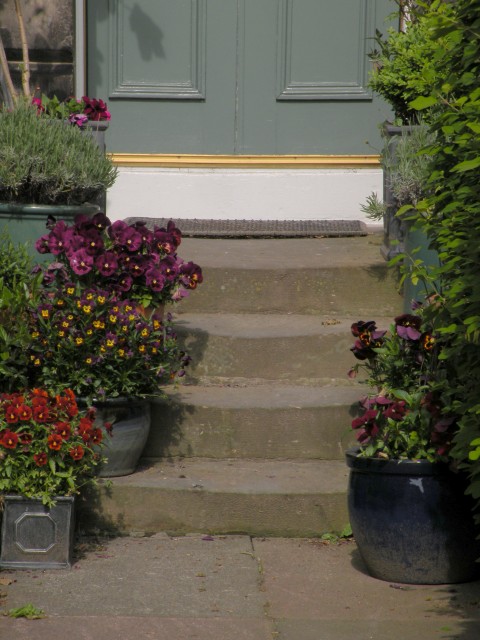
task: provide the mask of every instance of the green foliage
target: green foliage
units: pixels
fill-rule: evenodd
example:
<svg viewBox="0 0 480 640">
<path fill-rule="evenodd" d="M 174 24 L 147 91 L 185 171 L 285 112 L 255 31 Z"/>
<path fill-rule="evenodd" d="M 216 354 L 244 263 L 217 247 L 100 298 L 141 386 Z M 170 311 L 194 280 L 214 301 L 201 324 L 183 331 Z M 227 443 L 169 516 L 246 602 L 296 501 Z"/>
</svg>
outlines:
<svg viewBox="0 0 480 640">
<path fill-rule="evenodd" d="M 113 185 L 117 173 L 111 162 L 99 149 L 95 142 L 88 136 L 82 134 L 79 128 L 37 112 L 36 108 L 30 105 L 21 104 L 11 111 L 4 109 L 0 111 L 0 200 L 8 202 L 40 204 L 80 204 L 93 200 L 106 189 Z"/>
<path fill-rule="evenodd" d="M 431 19 L 439 17 L 448 22 L 452 20 L 455 13 L 454 4 L 445 3 L 440 0 L 433 1 L 420 3 L 422 10 L 415 19 L 408 23 L 405 31 L 396 31 L 390 27 L 385 38 L 378 30 L 375 40 L 378 47 L 369 56 L 374 64 L 369 80 L 369 87 L 383 97 L 392 107 L 398 124 L 407 124 L 416 120 L 417 114 L 409 103 L 420 96 L 429 96 L 434 87 L 442 84 L 447 74 L 447 69 L 438 62 L 444 51 L 451 50 L 454 39 L 449 32 L 439 35 L 433 33 Z"/>
<path fill-rule="evenodd" d="M 7 611 L 6 616 L 13 618 L 41 619 L 46 617 L 44 611 L 36 607 L 33 604 L 29 603 L 20 607 L 11 609 Z"/>
<path fill-rule="evenodd" d="M 480 420 L 480 396 L 479 391 L 480 369 L 480 183 L 477 170 L 480 165 L 480 24 L 477 0 L 458 0 L 455 4 L 455 20 L 448 20 L 440 13 L 429 21 L 433 37 L 439 42 L 446 38 L 451 45 L 447 51 L 438 48 L 437 64 L 447 72 L 441 83 L 437 83 L 427 100 L 413 103 L 420 109 L 436 100 L 435 117 L 431 126 L 438 139 L 431 151 L 432 159 L 429 197 L 419 204 L 414 215 L 416 224 L 424 229 L 439 254 L 441 265 L 429 275 L 439 286 L 436 304 L 431 306 L 430 313 L 446 343 L 442 358 L 448 363 L 449 373 L 441 392 L 446 412 L 453 412 L 460 416 L 459 427 L 452 452 L 458 463 L 469 471 L 471 479 L 470 491 L 480 506 L 480 459 L 479 452 Z"/>
<path fill-rule="evenodd" d="M 28 325 L 28 310 L 35 301 L 40 283 L 41 275 L 36 276 L 32 274 L 33 265 L 26 249 L 23 245 L 14 245 L 5 231 L 0 236 L 0 392 L 10 392 L 27 387 L 29 383 L 28 369 L 29 363 L 27 350 L 31 340 Z"/>
</svg>

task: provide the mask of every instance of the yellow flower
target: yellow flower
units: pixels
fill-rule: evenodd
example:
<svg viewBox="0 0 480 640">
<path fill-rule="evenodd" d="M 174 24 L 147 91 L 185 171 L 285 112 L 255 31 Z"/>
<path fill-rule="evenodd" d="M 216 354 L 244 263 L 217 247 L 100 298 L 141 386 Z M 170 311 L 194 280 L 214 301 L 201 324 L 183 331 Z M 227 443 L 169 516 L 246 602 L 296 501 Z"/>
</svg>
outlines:
<svg viewBox="0 0 480 640">
<path fill-rule="evenodd" d="M 90 292 L 86 294 L 86 299 L 88 300 L 92 300 L 94 296 L 92 292 Z"/>
<path fill-rule="evenodd" d="M 125 355 L 125 350 L 123 349 L 119 349 L 118 352 L 119 357 L 124 357 Z"/>
<path fill-rule="evenodd" d="M 138 350 L 140 353 L 144 353 L 146 349 L 145 345 L 139 345 Z"/>
<path fill-rule="evenodd" d="M 106 342 L 107 347 L 111 348 L 115 346 L 115 341 L 110 339 Z"/>
<path fill-rule="evenodd" d="M 84 342 L 84 341 L 83 337 L 79 336 L 80 337 L 76 337 L 75 340 L 76 345 L 79 346 L 83 344 Z"/>
<path fill-rule="evenodd" d="M 68 295 L 72 296 L 75 292 L 75 288 L 73 287 L 67 287 L 66 291 Z"/>
<path fill-rule="evenodd" d="M 91 313 L 92 309 L 90 305 L 83 305 L 82 309 L 84 313 L 88 314 Z"/>
<path fill-rule="evenodd" d="M 105 296 L 98 296 L 97 301 L 98 303 L 103 304 L 104 304 L 106 300 Z"/>
<path fill-rule="evenodd" d="M 112 314 L 109 316 L 109 320 L 112 324 L 117 322 L 117 316 L 113 314 Z"/>
</svg>

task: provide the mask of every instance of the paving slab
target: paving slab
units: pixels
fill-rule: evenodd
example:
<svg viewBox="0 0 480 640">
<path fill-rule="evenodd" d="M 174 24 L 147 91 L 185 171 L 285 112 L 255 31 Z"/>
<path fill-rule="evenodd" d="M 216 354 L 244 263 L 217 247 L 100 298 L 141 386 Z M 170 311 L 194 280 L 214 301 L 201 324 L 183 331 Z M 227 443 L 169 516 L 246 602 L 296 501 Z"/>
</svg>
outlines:
<svg viewBox="0 0 480 640">
<path fill-rule="evenodd" d="M 353 540 L 334 544 L 318 540 L 273 538 L 251 539 L 247 536 L 210 536 L 201 534 L 172 538 L 163 533 L 147 538 L 131 537 L 81 542 L 77 547 L 76 562 L 71 570 L 9 570 L 0 572 L 0 636 L 4 640 L 112 640 L 136 638 L 140 640 L 348 640 L 477 640 L 480 634 L 480 581 L 461 585 L 401 585 L 377 580 L 367 575 Z M 45 611 L 45 617 L 37 620 L 13 619 L 1 613 L 29 603 Z"/>
<path fill-rule="evenodd" d="M 271 637 L 268 631 L 269 623 L 264 614 L 265 596 L 260 587 L 261 578 L 249 536 L 216 537 L 197 535 L 175 538 L 160 534 L 155 536 L 118 538 L 77 547 L 77 560 L 70 571 L 44 570 L 1 571 L 2 582 L 15 581 L 8 585 L 4 606 L 7 611 L 30 603 L 44 611 L 47 617 L 42 620 L 16 620 L 0 617 L 0 637 L 5 640 L 36 639 L 87 639 L 149 638 L 173 640 L 177 638 L 220 639 L 231 637 L 259 640 Z"/>
<path fill-rule="evenodd" d="M 477 640 L 480 636 L 480 582 L 458 585 L 400 585 L 369 577 L 353 540 L 334 545 L 317 540 L 270 539 L 254 540 L 254 550 L 263 570 L 265 591 L 268 599 L 268 614 L 274 622 L 278 640 L 401 640 L 410 639 L 432 640 L 436 639 Z"/>
</svg>

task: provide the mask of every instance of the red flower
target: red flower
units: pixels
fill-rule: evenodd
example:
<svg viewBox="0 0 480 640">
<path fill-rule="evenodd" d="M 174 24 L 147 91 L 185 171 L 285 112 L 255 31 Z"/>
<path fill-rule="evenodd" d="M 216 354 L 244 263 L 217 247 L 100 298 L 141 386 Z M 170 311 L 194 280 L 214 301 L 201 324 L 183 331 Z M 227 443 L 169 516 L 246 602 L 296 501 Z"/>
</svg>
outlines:
<svg viewBox="0 0 480 640">
<path fill-rule="evenodd" d="M 4 431 L 1 443 L 5 448 L 11 449 L 15 449 L 18 443 L 19 439 L 18 435 L 16 433 L 9 430 Z"/>
<path fill-rule="evenodd" d="M 61 436 L 63 440 L 67 440 L 70 438 L 71 432 L 71 428 L 69 423 L 65 422 L 60 422 L 55 425 L 55 433 L 56 433 Z"/>
<path fill-rule="evenodd" d="M 32 415 L 32 411 L 31 407 L 28 406 L 23 404 L 18 409 L 18 416 L 21 421 L 28 421 L 31 419 Z"/>
<path fill-rule="evenodd" d="M 17 423 L 19 419 L 18 414 L 18 408 L 13 405 L 10 405 L 5 408 L 5 418 L 6 422 L 12 424 Z"/>
<path fill-rule="evenodd" d="M 83 447 L 80 445 L 78 445 L 69 450 L 69 454 L 72 458 L 74 460 L 79 460 L 83 458 L 85 452 Z"/>
<path fill-rule="evenodd" d="M 62 444 L 63 440 L 62 438 L 63 437 L 56 433 L 49 435 L 47 439 L 48 445 L 48 446 L 51 450 L 58 451 L 61 449 Z"/>
<path fill-rule="evenodd" d="M 45 423 L 49 420 L 50 416 L 48 406 L 41 404 L 33 407 L 33 417 L 35 421 L 41 423 Z"/>
<path fill-rule="evenodd" d="M 97 445 L 101 443 L 103 439 L 103 434 L 101 429 L 99 428 L 94 428 L 96 429 L 92 429 L 91 436 L 91 441 L 92 443 Z"/>
<path fill-rule="evenodd" d="M 38 467 L 44 466 L 47 464 L 48 460 L 46 452 L 42 452 L 38 454 L 34 454 L 33 458 L 35 463 Z"/>
</svg>

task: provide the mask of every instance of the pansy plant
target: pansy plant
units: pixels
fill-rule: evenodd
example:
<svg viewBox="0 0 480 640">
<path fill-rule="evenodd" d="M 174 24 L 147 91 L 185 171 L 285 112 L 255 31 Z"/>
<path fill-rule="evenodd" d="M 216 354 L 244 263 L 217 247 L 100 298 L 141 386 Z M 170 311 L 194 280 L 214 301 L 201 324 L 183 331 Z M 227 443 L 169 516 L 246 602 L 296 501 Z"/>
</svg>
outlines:
<svg viewBox="0 0 480 640">
<path fill-rule="evenodd" d="M 50 282 L 54 280 L 61 283 L 70 280 L 78 283 L 84 288 L 96 286 L 120 297 L 126 297 L 144 307 L 179 301 L 203 281 L 202 269 L 192 261 L 186 262 L 176 254 L 181 241 L 181 232 L 172 220 L 165 228 L 155 226 L 150 230 L 144 221 L 128 224 L 123 221 L 112 222 L 101 212 L 92 217 L 81 215 L 76 217 L 73 224 L 51 221 L 49 232 L 37 240 L 36 246 L 38 253 L 54 255 L 54 261 L 44 268 L 45 276 Z"/>
<path fill-rule="evenodd" d="M 95 481 L 92 469 L 102 460 L 100 452 L 104 435 L 102 430 L 94 425 L 95 409 L 79 410 L 74 393 L 69 388 L 58 394 L 44 388 L 35 388 L 27 391 L 0 394 L 0 493 L 17 494 L 29 498 L 41 499 L 44 504 L 51 505 L 55 497 L 75 495 L 84 484 Z"/>
<path fill-rule="evenodd" d="M 362 381 L 372 387 L 372 392 L 360 401 L 359 414 L 351 423 L 361 448 L 361 455 L 386 458 L 409 459 L 447 460 L 456 426 L 455 416 L 445 414 L 437 388 L 445 376 L 445 361 L 439 357 L 441 351 L 438 338 L 424 320 L 421 310 L 396 317 L 389 331 L 378 330 L 375 321 L 358 321 L 350 328 L 356 341 L 350 350 L 359 361 L 349 372 L 349 378 L 355 378 L 363 370 L 367 375 Z"/>
</svg>

